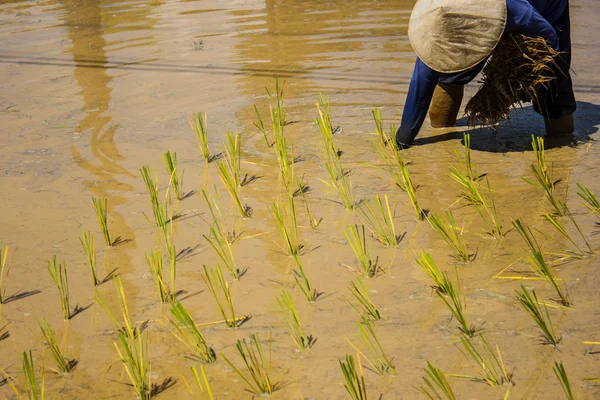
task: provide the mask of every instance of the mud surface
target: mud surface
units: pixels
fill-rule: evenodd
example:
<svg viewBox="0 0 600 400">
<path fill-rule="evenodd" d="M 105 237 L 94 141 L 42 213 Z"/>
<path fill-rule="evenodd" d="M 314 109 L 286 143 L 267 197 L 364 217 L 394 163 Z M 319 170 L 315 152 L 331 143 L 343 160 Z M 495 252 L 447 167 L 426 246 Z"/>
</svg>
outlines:
<svg viewBox="0 0 600 400">
<path fill-rule="evenodd" d="M 342 231 L 350 224 L 362 222 L 358 213 L 345 210 L 325 181 L 320 134 L 314 124 L 316 95 L 323 93 L 331 100 L 332 122 L 341 129 L 333 138 L 350 173 L 357 199 L 370 200 L 376 193 L 388 195 L 396 210 L 395 227 L 406 234 L 398 248 L 387 248 L 369 239 L 386 273 L 366 282 L 372 297 L 387 318 L 375 327 L 383 347 L 394 360 L 398 376 L 384 377 L 365 371 L 370 398 L 417 399 L 427 361 L 449 374 L 475 374 L 456 346 L 459 331 L 441 300 L 430 291 L 428 278 L 414 261 L 417 251 L 429 251 L 443 270 L 453 271 L 454 263 L 445 244 L 426 222 L 416 222 L 407 195 L 394 186 L 370 142 L 375 138 L 371 109 L 380 107 L 386 126 L 398 123 L 414 60 L 406 32 L 412 1 L 177 1 L 1 1 L 0 7 L 0 242 L 10 246 L 10 273 L 5 293 L 22 297 L 2 305 L 0 328 L 6 324 L 11 337 L 0 342 L 0 366 L 21 388 L 20 353 L 32 348 L 37 365 L 55 368 L 36 321 L 47 318 L 70 357 L 79 361 L 71 375 L 46 374 L 46 394 L 50 399 L 134 398 L 114 349 L 115 327 L 94 301 L 94 292 L 79 239 L 82 225 L 95 233 L 101 275 L 116 269 L 125 286 L 130 310 L 137 322 L 149 320 L 153 382 L 177 381 L 159 396 L 176 399 L 190 396 L 180 375 L 191 377 L 186 349 L 168 330 L 168 308 L 159 304 L 144 256 L 161 243 L 143 213 L 151 215 L 150 202 L 138 170 L 144 165 L 156 166 L 163 194 L 169 180 L 160 160 L 166 149 L 176 153 L 184 176 L 184 191 L 195 193 L 174 205 L 180 218 L 172 223 L 176 249 L 187 250 L 178 263 L 178 288 L 187 292 L 183 303 L 199 324 L 221 319 L 201 277 L 202 265 L 215 266 L 219 259 L 206 241 L 208 211 L 199 189 L 217 187 L 229 222 L 242 237 L 233 246 L 237 264 L 248 271 L 233 287 L 237 312 L 253 318 L 234 331 L 222 324 L 203 326 L 203 332 L 218 356 L 218 363 L 206 367 L 215 398 L 250 399 L 243 383 L 221 357 L 221 352 L 239 366 L 234 341 L 258 332 L 265 343 L 272 332 L 272 379 L 288 384 L 273 399 L 347 399 L 338 360 L 355 352 L 346 339 L 361 346 L 355 311 L 345 301 L 356 261 Z M 449 175 L 455 149 L 462 154 L 463 117 L 455 130 L 424 129 L 413 148 L 404 152 L 423 207 L 439 214 L 451 206 L 477 259 L 457 267 L 471 322 L 482 327 L 500 348 L 507 367 L 514 373 L 513 399 L 560 399 L 564 396 L 551 368 L 555 360 L 563 362 L 573 385 L 585 399 L 600 398 L 600 385 L 582 379 L 600 376 L 600 354 L 585 341 L 600 341 L 600 262 L 594 257 L 555 266 L 574 302 L 573 309 L 551 308 L 551 314 L 562 341 L 558 349 L 538 344 L 539 330 L 513 297 L 522 281 L 493 278 L 502 270 L 525 255 L 525 244 L 514 230 L 499 242 L 485 238 L 482 222 L 472 208 L 454 204 L 460 191 Z M 571 5 L 574 81 L 578 106 L 574 141 L 550 143 L 546 154 L 562 193 L 569 185 L 568 204 L 596 253 L 600 252 L 597 219 L 589 215 L 575 191 L 577 182 L 600 194 L 598 174 L 600 108 L 597 25 L 600 7 L 595 1 L 573 1 Z M 530 165 L 535 161 L 529 135 L 543 135 L 543 120 L 526 106 L 494 135 L 488 130 L 472 131 L 473 160 L 489 178 L 504 228 L 518 217 L 532 227 L 544 252 L 559 252 L 571 244 L 538 215 L 551 211 L 540 189 L 524 182 L 521 177 L 531 178 Z M 324 220 L 314 233 L 299 202 L 300 236 L 307 251 L 303 259 L 322 298 L 310 305 L 294 285 L 293 264 L 284 251 L 267 207 L 282 192 L 275 155 L 254 125 L 254 103 L 267 118 L 269 99 L 264 87 L 273 88 L 276 75 L 285 81 L 286 133 L 298 158 L 296 172 L 312 190 L 306 195 L 312 214 Z M 218 152 L 228 131 L 242 133 L 242 173 L 259 178 L 241 189 L 243 200 L 255 210 L 251 219 L 240 219 L 212 164 L 204 164 L 186 117 L 197 111 L 208 112 L 210 147 Z M 317 339 L 313 348 L 299 353 L 272 308 L 283 286 L 291 289 L 306 330 Z M 64 323 L 58 297 L 46 267 L 53 255 L 67 263 L 72 302 L 86 310 Z M 508 387 L 492 388 L 480 382 L 449 378 L 459 399 L 502 399 Z M 91 205 L 91 196 L 108 198 L 111 233 L 124 243 L 106 249 Z M 549 284 L 541 281 L 524 281 L 546 299 L 555 296 Z M 97 289 L 117 307 L 111 282 Z M 0 398 L 15 398 L 8 384 L 0 385 Z M 575 228 L 563 221 L 579 243 Z"/>
</svg>

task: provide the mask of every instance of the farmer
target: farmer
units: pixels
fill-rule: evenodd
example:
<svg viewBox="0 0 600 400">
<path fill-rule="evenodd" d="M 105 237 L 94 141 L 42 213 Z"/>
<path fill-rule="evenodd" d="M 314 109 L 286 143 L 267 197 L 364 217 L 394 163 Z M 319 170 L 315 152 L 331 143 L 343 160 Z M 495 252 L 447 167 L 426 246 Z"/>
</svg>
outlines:
<svg viewBox="0 0 600 400">
<path fill-rule="evenodd" d="M 571 57 L 569 9 L 568 0 L 417 0 L 409 22 L 408 35 L 417 57 L 400 125 L 396 135 L 396 143 L 402 148 L 410 147 L 422 126 L 428 110 L 432 127 L 449 127 L 454 125 L 461 103 L 464 91 L 464 85 L 473 80 L 480 71 L 504 33 L 519 33 L 529 36 L 543 37 L 560 54 L 556 60 L 556 78 L 547 86 L 538 88 L 538 101 L 534 103 L 534 110 L 544 116 L 547 135 L 571 134 L 574 130 L 573 115 L 576 105 L 569 73 Z"/>
</svg>

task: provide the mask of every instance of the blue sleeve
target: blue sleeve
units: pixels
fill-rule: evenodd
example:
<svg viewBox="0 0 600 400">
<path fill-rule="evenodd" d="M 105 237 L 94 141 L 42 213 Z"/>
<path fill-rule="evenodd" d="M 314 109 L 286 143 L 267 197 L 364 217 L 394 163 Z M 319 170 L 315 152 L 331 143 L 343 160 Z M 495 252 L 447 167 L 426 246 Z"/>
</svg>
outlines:
<svg viewBox="0 0 600 400">
<path fill-rule="evenodd" d="M 507 0 L 507 21 L 505 31 L 525 34 L 525 35 L 545 38 L 552 47 L 556 49 L 558 46 L 558 40 L 556 31 L 548 21 L 540 15 L 540 14 L 527 0 Z"/>
<path fill-rule="evenodd" d="M 426 117 L 440 73 L 433 70 L 426 65 L 417 57 L 402 116 L 401 124 L 396 136 L 396 140 L 399 145 L 403 145 L 410 146 L 417 135 Z"/>
</svg>

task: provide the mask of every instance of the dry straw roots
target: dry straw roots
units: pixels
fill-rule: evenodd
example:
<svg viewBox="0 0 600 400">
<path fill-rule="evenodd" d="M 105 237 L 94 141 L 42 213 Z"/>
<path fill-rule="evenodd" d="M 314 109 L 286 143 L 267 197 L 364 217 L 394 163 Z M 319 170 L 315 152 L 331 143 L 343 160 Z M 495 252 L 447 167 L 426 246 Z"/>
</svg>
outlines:
<svg viewBox="0 0 600 400">
<path fill-rule="evenodd" d="M 465 107 L 465 112 L 471 125 L 493 126 L 502 120 L 509 119 L 509 111 L 511 107 L 526 102 L 542 100 L 537 98 L 537 89 L 542 85 L 548 85 L 555 77 L 555 57 L 559 54 L 548 45 L 544 38 L 538 37 L 530 37 L 520 34 L 508 34 L 503 36 L 482 71 L 483 83 L 479 90 L 471 99 Z"/>
</svg>

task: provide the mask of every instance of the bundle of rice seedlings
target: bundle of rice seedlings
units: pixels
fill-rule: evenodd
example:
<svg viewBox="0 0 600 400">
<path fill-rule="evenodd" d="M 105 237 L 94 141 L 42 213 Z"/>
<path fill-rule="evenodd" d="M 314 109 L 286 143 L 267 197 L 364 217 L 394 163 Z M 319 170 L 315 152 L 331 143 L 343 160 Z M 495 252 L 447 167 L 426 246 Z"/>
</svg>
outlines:
<svg viewBox="0 0 600 400">
<path fill-rule="evenodd" d="M 357 354 L 357 359 L 358 369 L 355 364 L 354 359 L 351 355 L 346 355 L 346 361 L 339 361 L 345 381 L 345 387 L 349 395 L 352 400 L 368 400 L 362 365 L 360 361 L 360 355 Z"/>
<path fill-rule="evenodd" d="M 197 112 L 192 115 L 192 117 L 188 117 L 189 124 L 194 132 L 200 150 L 203 157 L 208 164 L 218 157 L 211 155 L 209 150 L 208 143 L 207 120 L 207 113 Z"/>
<path fill-rule="evenodd" d="M 450 400 L 456 400 L 456 397 L 450 385 L 447 380 L 445 375 L 441 370 L 436 368 L 428 361 L 425 371 L 427 375 L 423 377 L 423 380 L 427 386 L 427 388 L 423 387 L 420 388 L 422 393 L 432 400 L 441 400 L 445 399 Z"/>
<path fill-rule="evenodd" d="M 541 342 L 555 347 L 561 342 L 561 337 L 556 335 L 548 309 L 544 302 L 538 299 L 535 290 L 532 290 L 532 294 L 521 284 L 521 291 L 516 291 L 516 298 L 522 307 L 527 311 L 538 326 L 540 328 L 542 336 Z"/>
<path fill-rule="evenodd" d="M 291 256 L 298 256 L 301 254 L 302 246 L 299 242 L 297 220 L 295 205 L 294 199 L 292 195 L 288 195 L 288 201 L 286 202 L 278 200 L 270 205 L 268 207 L 277 228 L 284 243 L 284 250 Z"/>
<path fill-rule="evenodd" d="M 550 47 L 543 37 L 531 37 L 520 34 L 507 34 L 502 37 L 482 71 L 483 83 L 479 90 L 466 105 L 465 112 L 471 125 L 493 126 L 500 121 L 509 119 L 509 109 L 528 101 L 538 102 L 537 91 L 540 85 L 548 85 L 555 77 L 553 66 L 555 64 L 554 60 L 558 53 Z"/>
<path fill-rule="evenodd" d="M 286 326 L 289 334 L 299 350 L 304 350 L 309 348 L 313 345 L 314 341 L 313 337 L 305 332 L 304 328 L 301 322 L 296 308 L 290 293 L 285 290 L 283 290 L 280 297 L 276 297 L 277 305 L 275 306 L 275 310 L 278 316 Z"/>
<path fill-rule="evenodd" d="M 358 312 L 362 319 L 366 319 L 374 321 L 377 321 L 383 318 L 381 313 L 377 306 L 373 303 L 368 292 L 359 276 L 357 278 L 358 285 L 351 281 L 349 288 L 350 292 L 358 303 L 359 304 L 351 303 L 349 300 L 348 303 Z"/>
<path fill-rule="evenodd" d="M 67 272 L 66 263 L 57 263 L 56 255 L 55 257 L 54 255 L 52 261 L 48 260 L 48 270 L 54 283 L 57 288 L 59 295 L 64 319 L 67 320 L 72 317 L 69 300 L 69 292 L 68 277 Z"/>
<path fill-rule="evenodd" d="M 190 349 L 194 353 L 194 357 L 199 360 L 206 363 L 214 363 L 216 360 L 216 356 L 214 351 L 207 343 L 203 335 L 198 328 L 196 323 L 186 310 L 181 302 L 173 302 L 171 305 L 171 313 L 173 318 L 168 320 L 175 330 L 173 332 L 174 336 Z"/>
<path fill-rule="evenodd" d="M 395 375 L 396 371 L 391 359 L 386 354 L 376 335 L 372 322 L 367 319 L 363 319 L 362 321 L 356 322 L 367 349 L 368 355 L 360 351 L 354 344 L 350 343 L 365 359 L 370 364 L 374 371 L 380 375 Z"/>
<path fill-rule="evenodd" d="M 432 289 L 443 294 L 447 294 L 446 282 L 446 277 L 439 268 L 435 262 L 430 254 L 426 252 L 421 252 L 416 255 L 418 256 L 416 260 L 418 264 L 425 273 L 431 278 L 433 282 Z"/>
<path fill-rule="evenodd" d="M 203 264 L 204 274 L 202 277 L 220 312 L 226 325 L 230 328 L 235 328 L 245 321 L 250 319 L 250 315 L 239 318 L 236 318 L 234 306 L 229 284 L 223 277 L 221 267 L 217 263 L 217 267 L 210 270 Z"/>
<path fill-rule="evenodd" d="M 3 245 L 5 246 L 0 245 L 0 304 L 2 304 L 7 300 L 6 295 L 6 281 L 8 277 L 10 269 L 8 265 L 7 260 L 9 249 L 8 245 Z"/>
<path fill-rule="evenodd" d="M 394 246 L 398 245 L 403 235 L 398 235 L 396 232 L 393 219 L 394 217 L 390 207 L 387 195 L 384 195 L 384 203 L 378 193 L 376 194 L 374 200 L 371 202 L 368 201 L 359 206 L 358 209 L 367 227 L 378 241 L 387 246 Z"/>
<path fill-rule="evenodd" d="M 372 114 L 376 127 L 376 131 L 381 143 L 385 146 L 390 142 L 390 138 L 384 130 L 380 111 L 377 107 L 372 110 Z"/>
<path fill-rule="evenodd" d="M 309 277 L 310 271 L 307 274 L 304 268 L 300 255 L 295 255 L 293 258 L 298 268 L 298 271 L 294 271 L 294 276 L 296 283 L 301 290 L 304 295 L 309 302 L 314 302 L 321 294 L 313 287 L 311 281 Z"/>
<path fill-rule="evenodd" d="M 119 338 L 119 343 L 114 343 L 115 348 L 119 359 L 123 365 L 126 373 L 129 378 L 134 391 L 138 399 L 143 400 L 149 400 L 152 396 L 152 389 L 151 378 L 152 376 L 149 355 L 149 343 L 147 334 L 142 335 L 138 335 L 136 339 L 129 340 L 126 334 L 120 331 Z"/>
<path fill-rule="evenodd" d="M 586 207 L 590 210 L 591 213 L 599 217 L 600 217 L 600 202 L 592 191 L 585 186 L 579 183 L 577 183 L 579 190 L 577 193 L 585 202 Z"/>
<path fill-rule="evenodd" d="M 360 271 L 365 277 L 370 278 L 375 276 L 380 268 L 379 267 L 377 261 L 372 259 L 370 246 L 367 245 L 364 225 L 361 225 L 361 230 L 356 223 L 355 225 L 350 225 L 344 232 L 346 238 L 356 257 L 360 267 Z"/>
<path fill-rule="evenodd" d="M 54 332 L 46 319 L 44 319 L 44 324 L 38 322 L 40 328 L 44 337 L 46 343 L 61 373 L 70 373 L 77 364 L 77 360 L 71 360 L 66 358 L 60 348 L 56 341 L 54 334 Z"/>
<path fill-rule="evenodd" d="M 444 240 L 448 244 L 452 251 L 452 257 L 461 262 L 470 262 L 475 258 L 475 254 L 469 253 L 463 235 L 463 228 L 459 228 L 456 223 L 456 221 L 452 211 L 448 210 L 446 213 L 446 220 L 443 219 L 435 214 L 428 217 L 428 221 L 433 229 L 439 233 Z"/>
<path fill-rule="evenodd" d="M 479 347 L 475 345 L 474 340 L 465 335 L 461 335 L 460 339 L 465 351 L 459 349 L 465 356 L 470 358 L 477 366 L 476 368 L 479 378 L 461 375 L 454 376 L 472 379 L 479 379 L 491 386 L 501 386 L 506 383 L 512 383 L 512 373 L 508 372 L 504 364 L 501 352 L 497 345 L 493 348 L 482 333 L 477 336 L 480 343 Z"/>
<path fill-rule="evenodd" d="M 212 392 L 204 367 L 201 365 L 199 365 L 200 373 L 199 375 L 198 371 L 195 366 L 191 366 L 190 368 L 194 377 L 194 381 L 200 393 L 200 396 L 195 396 L 191 386 L 188 382 L 182 373 L 181 377 L 183 381 L 191 395 L 195 398 L 203 399 L 214 400 Z"/>
<path fill-rule="evenodd" d="M 575 400 L 576 397 L 574 395 L 566 371 L 562 362 L 555 362 L 553 368 L 554 373 L 561 384 L 565 393 L 567 400 Z"/>
<path fill-rule="evenodd" d="M 183 185 L 183 173 L 178 177 L 177 157 L 175 152 L 171 153 L 172 152 L 168 151 L 164 155 L 163 162 L 168 173 L 170 177 L 170 186 L 172 186 L 177 200 L 182 200 L 184 196 L 182 187 Z"/>
<path fill-rule="evenodd" d="M 92 201 L 94 209 L 104 237 L 106 245 L 110 247 L 112 244 L 108 228 L 108 204 L 106 198 L 96 198 L 92 197 Z"/>
</svg>

